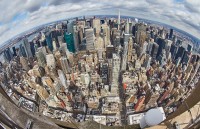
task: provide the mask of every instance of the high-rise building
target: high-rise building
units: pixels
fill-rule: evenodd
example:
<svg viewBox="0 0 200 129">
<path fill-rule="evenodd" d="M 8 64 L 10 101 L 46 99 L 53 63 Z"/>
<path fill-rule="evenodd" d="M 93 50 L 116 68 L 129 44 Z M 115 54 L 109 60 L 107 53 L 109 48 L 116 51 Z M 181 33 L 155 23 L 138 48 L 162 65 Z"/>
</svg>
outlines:
<svg viewBox="0 0 200 129">
<path fill-rule="evenodd" d="M 27 38 L 26 37 L 23 41 L 23 45 L 25 49 L 26 54 L 28 58 L 31 57 L 33 57 L 33 55 L 31 50 L 30 43 L 29 43 Z"/>
<path fill-rule="evenodd" d="M 128 62 L 132 61 L 133 49 L 133 41 L 132 37 L 129 37 L 128 46 Z"/>
<path fill-rule="evenodd" d="M 112 45 L 108 45 L 106 48 L 106 56 L 108 59 L 112 59 L 113 54 L 115 50 L 114 46 Z"/>
<path fill-rule="evenodd" d="M 173 29 L 170 29 L 170 33 L 169 38 L 172 39 L 173 37 Z"/>
<path fill-rule="evenodd" d="M 45 67 L 46 63 L 46 53 L 45 55 L 42 49 L 44 48 L 41 47 L 37 49 L 39 50 L 36 52 L 37 62 L 38 60 L 38 65 L 41 66 Z"/>
<path fill-rule="evenodd" d="M 95 35 L 100 33 L 101 29 L 101 26 L 100 19 L 96 19 L 96 18 L 92 20 L 92 26 L 94 29 L 96 33 L 95 34 Z"/>
<path fill-rule="evenodd" d="M 157 56 L 157 57 L 160 56 L 161 52 L 162 54 L 163 49 L 165 49 L 165 47 L 166 43 L 164 39 L 160 38 L 157 40 L 157 44 L 159 45 Z"/>
<path fill-rule="evenodd" d="M 69 51 L 74 53 L 75 52 L 75 48 L 74 44 L 73 35 L 72 33 L 66 33 L 65 32 L 64 37 L 67 44 L 67 47 Z"/>
<path fill-rule="evenodd" d="M 76 26 L 73 26 L 73 33 L 74 43 L 75 51 L 78 51 L 79 49 L 79 44 L 80 40 L 79 42 L 79 37 L 78 33 L 77 28 Z"/>
<path fill-rule="evenodd" d="M 45 34 L 46 40 L 47 45 L 50 51 L 53 51 L 53 46 L 52 41 L 51 32 L 50 31 Z"/>
<path fill-rule="evenodd" d="M 111 44 L 110 41 L 110 29 L 108 25 L 106 24 L 102 24 L 101 26 L 104 39 L 104 43 L 105 45 L 103 46 L 107 47 L 106 46 Z"/>
<path fill-rule="evenodd" d="M 149 42 L 147 46 L 147 51 L 146 49 L 147 54 L 151 54 L 154 42 L 153 44 L 153 42 Z"/>
<path fill-rule="evenodd" d="M 17 56 L 16 49 L 14 45 L 12 48 L 13 52 L 13 56 Z"/>
<path fill-rule="evenodd" d="M 23 45 L 21 43 L 19 47 L 20 52 L 20 56 L 27 57 L 25 49 Z"/>
<path fill-rule="evenodd" d="M 127 64 L 127 58 L 128 46 L 128 42 L 124 42 L 123 53 L 122 57 L 122 61 L 121 70 L 124 71 L 126 70 Z"/>
<path fill-rule="evenodd" d="M 68 60 L 66 57 L 61 57 L 60 60 L 62 69 L 65 74 L 72 72 L 71 71 Z"/>
<path fill-rule="evenodd" d="M 22 66 L 23 69 L 27 71 L 30 69 L 28 65 L 28 60 L 24 57 L 20 57 L 20 62 Z"/>
<path fill-rule="evenodd" d="M 147 70 L 150 69 L 150 65 L 152 57 L 148 54 L 147 53 L 146 59 L 144 63 L 144 66 Z"/>
<path fill-rule="evenodd" d="M 120 56 L 114 53 L 113 55 L 112 66 L 112 81 L 111 82 L 112 86 L 116 86 L 114 87 L 118 86 L 118 82 L 120 69 L 120 64 L 121 60 L 120 62 Z"/>
<path fill-rule="evenodd" d="M 158 52 L 158 49 L 159 45 L 157 43 L 153 43 L 152 52 L 151 50 L 151 55 L 153 59 L 157 59 L 156 58 Z"/>
<path fill-rule="evenodd" d="M 172 44 L 170 50 L 172 58 L 173 59 L 175 59 L 176 54 L 178 50 L 178 46 L 176 44 Z"/>
<path fill-rule="evenodd" d="M 119 10 L 118 17 L 118 21 L 117 22 L 118 26 L 118 30 L 120 30 L 120 26 L 121 22 L 120 19 L 120 12 Z"/>
<path fill-rule="evenodd" d="M 86 43 L 86 49 L 89 50 L 94 50 L 94 31 L 91 27 L 90 29 L 85 29 Z"/>
<path fill-rule="evenodd" d="M 181 45 L 178 49 L 177 53 L 175 57 L 175 59 L 178 59 L 180 57 L 182 61 L 183 54 L 184 56 L 185 48 L 182 46 Z"/>
<path fill-rule="evenodd" d="M 192 44 L 188 44 L 187 49 L 188 52 L 192 52 L 193 46 Z"/>
<path fill-rule="evenodd" d="M 146 25 L 145 25 L 141 23 L 140 24 L 136 24 L 136 37 L 135 35 L 136 39 L 136 44 L 137 42 L 140 46 L 141 47 L 142 47 L 144 42 L 145 42 L 147 36 L 146 33 Z"/>
<path fill-rule="evenodd" d="M 109 68 L 108 63 L 100 63 L 100 76 L 102 80 L 102 81 L 105 85 L 109 84 L 109 74 L 108 76 L 109 72 L 108 70 L 109 70 L 108 66 Z"/>
<path fill-rule="evenodd" d="M 46 54 L 46 59 L 47 65 L 49 68 L 54 69 L 56 68 L 56 62 L 53 54 L 48 54 L 47 56 Z"/>
<path fill-rule="evenodd" d="M 187 65 L 189 62 L 191 56 L 191 52 L 185 51 L 181 61 L 182 64 Z"/>
<path fill-rule="evenodd" d="M 125 33 L 128 34 L 129 34 L 129 27 L 130 29 L 129 24 L 129 20 L 127 19 L 125 26 Z"/>
<path fill-rule="evenodd" d="M 3 55 L 5 59 L 9 62 L 10 62 L 13 56 L 10 50 L 10 48 L 6 48 L 8 49 L 4 50 Z"/>
</svg>

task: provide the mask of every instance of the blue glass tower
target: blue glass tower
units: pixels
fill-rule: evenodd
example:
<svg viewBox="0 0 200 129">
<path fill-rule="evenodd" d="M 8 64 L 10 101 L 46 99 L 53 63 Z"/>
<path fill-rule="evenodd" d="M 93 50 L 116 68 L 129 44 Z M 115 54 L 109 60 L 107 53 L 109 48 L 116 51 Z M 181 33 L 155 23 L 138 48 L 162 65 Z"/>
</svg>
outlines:
<svg viewBox="0 0 200 129">
<path fill-rule="evenodd" d="M 74 53 L 75 51 L 74 42 L 73 38 L 73 34 L 71 33 L 65 33 L 64 36 L 65 40 L 67 44 L 67 47 L 69 51 Z"/>
</svg>

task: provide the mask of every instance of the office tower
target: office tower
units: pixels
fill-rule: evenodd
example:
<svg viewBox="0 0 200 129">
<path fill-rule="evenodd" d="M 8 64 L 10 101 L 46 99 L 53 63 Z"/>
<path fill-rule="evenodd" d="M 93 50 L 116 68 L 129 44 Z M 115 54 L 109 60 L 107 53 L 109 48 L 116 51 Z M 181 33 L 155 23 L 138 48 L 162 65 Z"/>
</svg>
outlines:
<svg viewBox="0 0 200 129">
<path fill-rule="evenodd" d="M 68 23 L 67 26 L 67 32 L 69 33 L 73 33 L 73 31 L 74 21 L 72 21 Z"/>
<path fill-rule="evenodd" d="M 38 47 L 38 52 L 37 50 L 36 55 L 39 67 L 40 66 L 45 67 L 46 63 L 46 54 L 44 54 L 43 49 L 41 46 L 39 49 Z"/>
<path fill-rule="evenodd" d="M 112 33 L 111 40 L 111 41 L 115 48 L 116 47 L 120 45 L 120 30 L 117 30 L 117 28 L 112 28 L 111 35 Z"/>
<path fill-rule="evenodd" d="M 120 30 L 120 23 L 121 25 L 120 16 L 120 12 L 119 10 L 118 17 L 118 23 L 117 21 L 118 26 L 118 30 Z"/>
<path fill-rule="evenodd" d="M 141 48 L 141 52 L 140 55 L 145 54 L 146 54 L 148 43 L 147 44 L 146 40 Z"/>
<path fill-rule="evenodd" d="M 112 86 L 118 86 L 118 82 L 120 69 L 120 64 L 121 60 L 120 62 L 120 56 L 114 53 L 113 54 L 112 69 L 112 81 L 111 79 Z"/>
<path fill-rule="evenodd" d="M 94 31 L 91 27 L 90 29 L 86 29 L 85 31 L 86 41 L 86 49 L 89 50 L 94 50 Z"/>
<path fill-rule="evenodd" d="M 150 69 L 150 65 L 152 57 L 148 54 L 147 54 L 144 64 L 144 66 L 146 70 Z"/>
<path fill-rule="evenodd" d="M 100 63 L 99 73 L 101 78 L 102 78 L 102 82 L 106 85 L 109 84 L 109 74 L 108 76 L 109 72 L 109 70 L 108 72 L 109 68 L 108 63 Z"/>
<path fill-rule="evenodd" d="M 16 49 L 14 45 L 12 48 L 13 52 L 13 56 L 17 56 Z"/>
<path fill-rule="evenodd" d="M 105 46 L 104 44 L 105 48 L 106 46 L 111 44 L 110 41 L 110 29 L 108 25 L 106 24 L 102 24 L 101 26 L 104 39 Z"/>
<path fill-rule="evenodd" d="M 28 60 L 24 57 L 20 57 L 20 64 L 21 64 L 23 69 L 27 71 L 30 69 L 28 65 Z"/>
<path fill-rule="evenodd" d="M 200 66 L 200 62 L 196 62 L 196 65 L 194 66 L 194 70 L 191 74 L 189 78 L 186 83 L 188 85 L 192 82 L 198 71 Z"/>
<path fill-rule="evenodd" d="M 178 51 L 178 46 L 176 44 L 172 44 L 170 50 L 172 58 L 173 59 L 175 59 L 177 51 Z"/>
<path fill-rule="evenodd" d="M 172 39 L 173 37 L 173 29 L 170 29 L 170 33 L 169 38 Z"/>
<path fill-rule="evenodd" d="M 92 27 L 93 27 L 95 31 L 95 35 L 100 33 L 101 29 L 100 19 L 93 19 L 92 22 Z"/>
<path fill-rule="evenodd" d="M 132 35 L 130 34 L 124 34 L 123 36 L 124 42 L 128 42 L 130 37 L 132 37 Z"/>
<path fill-rule="evenodd" d="M 176 67 L 178 67 L 179 66 L 181 62 L 181 58 L 180 57 L 175 60 Z"/>
<path fill-rule="evenodd" d="M 74 53 L 75 52 L 75 48 L 74 44 L 73 35 L 72 33 L 66 33 L 65 32 L 64 37 L 67 44 L 67 47 L 69 51 Z"/>
<path fill-rule="evenodd" d="M 155 60 L 158 52 L 158 47 L 160 46 L 156 43 L 153 43 L 153 45 L 151 53 L 152 58 Z"/>
<path fill-rule="evenodd" d="M 56 62 L 53 54 L 48 54 L 47 56 L 46 54 L 46 59 L 47 65 L 49 68 L 54 69 L 56 68 Z"/>
<path fill-rule="evenodd" d="M 62 69 L 65 74 L 72 72 L 71 71 L 68 60 L 66 57 L 61 57 L 60 60 Z"/>
<path fill-rule="evenodd" d="M 188 52 L 192 52 L 193 46 L 192 44 L 188 44 L 187 49 Z"/>
<path fill-rule="evenodd" d="M 151 55 L 152 50 L 154 42 L 153 44 L 153 42 L 149 42 L 147 46 L 147 51 L 146 49 L 147 54 L 150 54 Z"/>
<path fill-rule="evenodd" d="M 161 67 L 163 67 L 166 63 L 166 51 L 163 49 L 162 53 L 157 57 L 157 59 L 159 62 Z"/>
<path fill-rule="evenodd" d="M 57 37 L 58 41 L 60 47 L 63 42 L 64 44 L 64 40 L 63 36 L 59 36 Z"/>
<path fill-rule="evenodd" d="M 27 57 L 25 49 L 23 45 L 21 43 L 19 47 L 20 52 L 20 56 Z"/>
<path fill-rule="evenodd" d="M 158 50 L 157 57 L 162 53 L 163 49 L 165 49 L 165 47 L 166 43 L 164 39 L 159 38 L 157 41 L 157 43 L 159 46 Z"/>
<path fill-rule="evenodd" d="M 24 39 L 23 40 L 23 45 L 25 49 L 26 54 L 28 58 L 31 57 L 33 57 L 33 55 L 31 51 L 30 43 L 29 43 L 27 38 L 26 38 Z"/>
<path fill-rule="evenodd" d="M 183 54 L 184 56 L 185 48 L 182 46 L 181 45 L 178 49 L 177 53 L 175 57 L 175 59 L 178 59 L 180 57 L 182 61 Z"/>
<path fill-rule="evenodd" d="M 173 42 L 170 40 L 166 40 L 165 49 L 167 54 L 168 52 L 169 54 L 171 47 L 171 46 Z"/>
<path fill-rule="evenodd" d="M 10 50 L 10 48 L 7 48 L 7 49 L 3 51 L 3 55 L 5 59 L 6 59 L 9 63 L 13 57 L 13 55 Z"/>
<path fill-rule="evenodd" d="M 122 57 L 122 61 L 121 70 L 124 71 L 126 70 L 127 64 L 127 58 L 128 46 L 128 42 L 124 42 L 123 53 Z"/>
<path fill-rule="evenodd" d="M 185 65 L 187 65 L 189 62 L 191 56 L 191 52 L 187 51 L 185 51 L 182 58 L 181 63 Z"/>
<path fill-rule="evenodd" d="M 35 46 L 33 42 L 30 42 L 30 48 L 33 56 L 35 56 Z"/>
<path fill-rule="evenodd" d="M 129 20 L 127 19 L 125 26 L 125 33 L 129 34 Z"/>
<path fill-rule="evenodd" d="M 133 49 L 133 41 L 132 37 L 129 37 L 128 46 L 128 62 L 132 61 Z"/>
<path fill-rule="evenodd" d="M 53 46 L 52 41 L 51 32 L 50 31 L 45 34 L 46 40 L 47 45 L 50 51 L 53 51 Z"/>
<path fill-rule="evenodd" d="M 193 65 L 191 64 L 190 63 L 185 71 L 185 75 L 183 79 L 187 82 L 188 80 L 189 82 L 189 78 L 191 73 L 193 69 Z"/>
<path fill-rule="evenodd" d="M 76 26 L 73 26 L 73 33 L 74 43 L 75 51 L 78 51 L 79 49 L 79 44 L 80 40 L 79 42 L 79 37 L 78 33 L 77 28 Z"/>
<path fill-rule="evenodd" d="M 140 45 L 140 47 L 142 47 L 144 42 L 145 42 L 147 36 L 146 33 L 146 25 L 139 23 L 141 24 L 136 24 L 136 37 L 135 35 L 136 39 L 136 43 Z"/>
<path fill-rule="evenodd" d="M 111 59 L 112 59 L 113 54 L 115 51 L 115 49 L 113 45 L 108 45 L 106 48 L 106 58 Z"/>
<path fill-rule="evenodd" d="M 100 49 L 105 51 L 106 50 L 103 38 L 100 36 L 98 34 L 94 43 L 94 46 L 96 50 L 100 50 Z"/>
<path fill-rule="evenodd" d="M 66 89 L 68 87 L 66 78 L 64 73 L 62 72 L 64 71 L 58 70 L 58 75 L 61 83 Z"/>
</svg>

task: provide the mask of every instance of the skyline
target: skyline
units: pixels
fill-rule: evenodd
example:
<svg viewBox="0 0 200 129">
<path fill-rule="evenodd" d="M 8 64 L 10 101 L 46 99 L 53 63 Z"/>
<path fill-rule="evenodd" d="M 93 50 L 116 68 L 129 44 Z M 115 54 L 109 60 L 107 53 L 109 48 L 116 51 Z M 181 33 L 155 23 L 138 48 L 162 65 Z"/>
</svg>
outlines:
<svg viewBox="0 0 200 129">
<path fill-rule="evenodd" d="M 176 0 L 162 1 L 162 2 L 158 0 L 154 1 L 150 0 L 131 1 L 127 0 L 126 1 L 118 0 L 117 2 L 113 0 L 109 2 L 105 0 L 97 3 L 95 0 L 85 0 L 87 1 L 77 0 L 74 1 L 70 0 L 65 1 L 63 0 L 58 2 L 54 0 L 42 1 L 38 0 L 34 1 L 33 0 L 29 0 L 24 3 L 18 0 L 14 2 L 11 2 L 3 0 L 0 6 L 2 10 L 0 21 L 0 45 L 6 41 L 19 34 L 29 30 L 40 25 L 59 20 L 74 17 L 86 15 L 108 15 L 107 12 L 109 12 L 109 15 L 118 15 L 118 9 L 120 9 L 121 15 L 142 18 L 167 24 L 174 27 L 184 31 L 200 39 L 200 18 L 199 16 L 200 10 L 198 7 L 200 4 L 200 2 L 193 0 L 188 1 L 186 0 Z M 165 6 L 165 8 L 162 7 Z"/>
</svg>

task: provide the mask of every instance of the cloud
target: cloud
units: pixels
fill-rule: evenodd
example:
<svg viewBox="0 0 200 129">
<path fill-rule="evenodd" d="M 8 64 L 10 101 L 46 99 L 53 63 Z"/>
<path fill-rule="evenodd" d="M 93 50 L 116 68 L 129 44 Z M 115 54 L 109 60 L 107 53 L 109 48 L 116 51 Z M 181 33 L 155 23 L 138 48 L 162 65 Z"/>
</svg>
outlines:
<svg viewBox="0 0 200 129">
<path fill-rule="evenodd" d="M 122 15 L 131 16 L 162 22 L 178 28 L 182 30 L 187 31 L 196 37 L 200 37 L 200 1 L 196 0 L 167 0 L 163 1 L 159 0 L 101 0 L 28 0 L 24 1 L 20 0 L 0 0 L 0 7 L 1 11 L 0 16 L 0 44 L 18 34 L 39 25 L 58 20 L 67 18 L 85 15 L 106 14 L 106 15 L 111 14 L 111 15 L 116 14 L 119 8 L 121 11 Z"/>
</svg>

